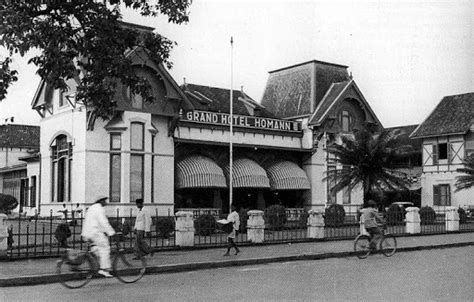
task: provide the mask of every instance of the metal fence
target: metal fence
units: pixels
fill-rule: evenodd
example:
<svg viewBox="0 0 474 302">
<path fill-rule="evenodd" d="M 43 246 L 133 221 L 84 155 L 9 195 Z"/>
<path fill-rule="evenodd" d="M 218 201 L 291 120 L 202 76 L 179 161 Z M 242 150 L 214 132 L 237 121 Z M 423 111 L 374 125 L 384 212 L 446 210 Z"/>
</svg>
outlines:
<svg viewBox="0 0 474 302">
<path fill-rule="evenodd" d="M 36 215 L 32 217 L 20 217 L 9 219 L 8 258 L 13 259 L 57 256 L 63 253 L 67 247 L 78 249 L 87 249 L 87 243 L 83 241 L 81 234 L 83 219 L 83 213 L 76 214 L 73 218 L 68 216 L 66 211 L 62 217 L 54 216 L 51 211 L 49 217 L 43 217 Z M 307 234 L 307 212 L 303 210 L 289 211 L 277 215 L 266 210 L 264 214 L 265 225 L 264 236 L 264 241 L 269 243 L 284 242 L 294 242 L 310 240 Z M 325 222 L 324 239 L 350 239 L 358 235 L 360 230 L 360 207 L 353 205 L 345 205 L 341 207 L 329 205 L 321 205 L 319 210 L 324 213 Z M 222 230 L 216 222 L 215 212 L 194 217 L 195 234 L 194 239 L 194 245 L 200 247 L 223 246 L 227 245 L 227 233 Z M 145 239 L 153 250 L 177 249 L 175 234 L 175 219 L 173 215 L 159 216 L 157 210 L 152 217 L 152 224 L 151 235 Z M 124 248 L 133 249 L 135 239 L 133 229 L 135 218 L 131 210 L 127 214 L 118 212 L 112 217 L 108 218 L 114 229 L 123 233 L 122 240 Z M 446 233 L 446 209 L 437 208 L 433 217 L 421 214 L 421 234 L 435 234 Z M 400 235 L 406 234 L 405 219 L 405 212 L 386 212 L 385 216 L 389 233 Z M 247 221 L 246 211 L 240 212 L 241 220 L 241 227 L 235 240 L 237 244 L 249 244 L 246 227 Z M 474 232 L 474 217 L 461 217 L 460 224 L 460 232 Z"/>
</svg>

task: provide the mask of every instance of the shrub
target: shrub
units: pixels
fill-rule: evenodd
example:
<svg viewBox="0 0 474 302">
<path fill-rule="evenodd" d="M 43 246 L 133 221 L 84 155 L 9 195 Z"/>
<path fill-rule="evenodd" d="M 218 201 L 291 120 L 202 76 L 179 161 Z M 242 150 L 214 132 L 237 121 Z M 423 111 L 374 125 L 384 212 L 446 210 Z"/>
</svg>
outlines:
<svg viewBox="0 0 474 302">
<path fill-rule="evenodd" d="M 285 207 L 281 205 L 272 205 L 265 210 L 265 216 L 266 224 L 267 222 L 269 228 L 273 230 L 281 229 L 286 223 L 287 222 L 286 211 Z"/>
<path fill-rule="evenodd" d="M 331 227 L 340 226 L 344 223 L 345 215 L 345 211 L 343 206 L 338 204 L 331 204 L 330 206 L 325 209 L 325 216 L 324 214 L 325 221 L 325 225 Z"/>
<path fill-rule="evenodd" d="M 394 225 L 403 223 L 405 217 L 406 211 L 404 208 L 397 205 L 391 204 L 387 210 L 386 215 L 386 221 L 388 225 Z"/>
<path fill-rule="evenodd" d="M 459 219 L 459 223 L 462 224 L 466 223 L 467 219 L 467 215 L 466 211 L 462 208 L 458 208 Z"/>
<path fill-rule="evenodd" d="M 57 226 L 57 227 L 54 235 L 56 239 L 61 247 L 68 247 L 67 240 L 67 238 L 71 237 L 71 231 L 69 227 L 68 223 L 62 223 Z"/>
<path fill-rule="evenodd" d="M 18 202 L 15 197 L 14 197 L 10 195 L 0 193 L 0 213 L 3 213 L 8 214 L 14 209 L 18 206 Z"/>
<path fill-rule="evenodd" d="M 304 228 L 308 227 L 307 226 L 307 223 L 309 215 L 307 210 L 305 209 L 300 215 L 298 222 L 299 227 Z"/>
<path fill-rule="evenodd" d="M 419 212 L 420 216 L 420 223 L 423 224 L 432 224 L 435 222 L 436 218 L 436 213 L 433 208 L 432 208 L 428 206 L 425 206 L 421 208 Z"/>
<path fill-rule="evenodd" d="M 131 222 L 130 219 L 125 218 L 125 219 L 122 223 L 123 218 L 112 218 L 108 220 L 113 229 L 117 232 L 121 232 L 123 237 L 124 236 L 125 236 L 132 232 Z M 119 238 L 119 240 L 123 240 L 123 238 Z"/>
<path fill-rule="evenodd" d="M 171 233 L 175 231 L 175 221 L 174 217 L 157 217 L 154 222 L 156 229 L 157 234 L 162 238 L 169 238 Z"/>
<path fill-rule="evenodd" d="M 212 234 L 213 234 L 216 229 L 217 225 L 215 218 L 211 215 L 209 214 L 205 214 L 200 216 L 194 221 L 194 225 L 196 234 L 203 236 L 208 236 Z"/>
<path fill-rule="evenodd" d="M 247 231 L 247 224 L 249 216 L 247 212 L 249 211 L 249 209 L 241 208 L 239 212 L 240 222 L 240 228 L 239 232 L 241 232 L 242 233 Z"/>
</svg>

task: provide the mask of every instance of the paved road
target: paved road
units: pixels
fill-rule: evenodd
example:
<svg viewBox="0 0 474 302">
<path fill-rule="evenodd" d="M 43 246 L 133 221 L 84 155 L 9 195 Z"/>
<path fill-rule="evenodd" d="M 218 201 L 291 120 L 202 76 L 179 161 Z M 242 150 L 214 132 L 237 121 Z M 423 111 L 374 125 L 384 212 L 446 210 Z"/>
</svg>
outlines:
<svg viewBox="0 0 474 302">
<path fill-rule="evenodd" d="M 315 261 L 301 261 L 241 267 L 235 267 L 170 274 L 156 275 L 147 275 L 139 283 L 131 285 L 123 285 L 115 279 L 96 279 L 84 288 L 76 290 L 68 290 L 57 284 L 22 287 L 0 288 L 0 301 L 168 301 L 349 301 L 474 301 L 474 247 L 465 247 L 402 253 L 397 254 L 390 258 L 375 254 L 364 261 L 353 258 L 331 259 Z"/>
</svg>

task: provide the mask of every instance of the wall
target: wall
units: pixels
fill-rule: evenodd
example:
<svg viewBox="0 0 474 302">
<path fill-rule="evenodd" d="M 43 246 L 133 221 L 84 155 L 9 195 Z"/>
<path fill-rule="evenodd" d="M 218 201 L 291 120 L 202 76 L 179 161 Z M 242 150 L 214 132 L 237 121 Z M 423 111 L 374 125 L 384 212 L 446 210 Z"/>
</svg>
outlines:
<svg viewBox="0 0 474 302">
<path fill-rule="evenodd" d="M 70 106 L 66 106 L 54 114 L 45 118 L 40 121 L 41 133 L 40 141 L 41 167 L 41 175 L 40 179 L 41 187 L 41 215 L 45 215 L 51 210 L 53 210 L 53 215 L 59 215 L 57 211 L 62 209 L 62 203 L 58 203 L 53 200 L 52 194 L 51 171 L 52 167 L 51 162 L 51 150 L 50 145 L 57 136 L 64 133 L 72 143 L 73 152 L 71 180 L 71 203 L 84 203 L 85 198 L 84 194 L 85 188 L 85 158 L 86 150 L 85 146 L 86 128 L 86 111 L 83 106 L 79 106 L 74 109 Z"/>
<path fill-rule="evenodd" d="M 26 151 L 29 149 L 23 148 L 12 148 L 0 147 L 0 168 L 9 167 L 23 164 L 26 162 L 18 160 L 20 157 L 24 157 L 29 155 L 31 154 Z"/>
</svg>

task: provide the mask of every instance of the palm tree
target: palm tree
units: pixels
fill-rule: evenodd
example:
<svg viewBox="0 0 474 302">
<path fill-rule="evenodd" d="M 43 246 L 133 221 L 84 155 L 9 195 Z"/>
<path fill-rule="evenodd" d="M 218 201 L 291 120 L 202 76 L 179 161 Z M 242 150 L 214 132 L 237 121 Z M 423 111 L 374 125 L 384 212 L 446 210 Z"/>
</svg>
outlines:
<svg viewBox="0 0 474 302">
<path fill-rule="evenodd" d="M 461 190 L 468 189 L 474 186 L 474 154 L 472 154 L 466 158 L 463 162 L 465 167 L 461 168 L 458 168 L 456 172 L 463 173 L 466 175 L 460 175 L 456 177 L 456 181 L 455 185 L 456 189 L 456 192 Z"/>
<path fill-rule="evenodd" d="M 400 139 L 401 131 L 392 131 L 384 130 L 379 133 L 373 133 L 365 128 L 354 133 L 354 136 L 341 136 L 342 144 L 331 143 L 327 148 L 327 152 L 334 157 L 335 162 L 339 164 L 337 169 L 327 170 L 325 180 L 335 183 L 332 192 L 336 192 L 346 187 L 352 190 L 357 184 L 362 184 L 364 196 L 364 204 L 369 199 L 374 197 L 374 193 L 384 190 L 406 189 L 408 184 L 408 180 L 405 173 L 398 169 L 407 167 L 407 164 L 401 164 L 401 158 L 406 157 L 412 151 L 412 147 L 408 145 L 404 145 L 402 140 Z"/>
</svg>

